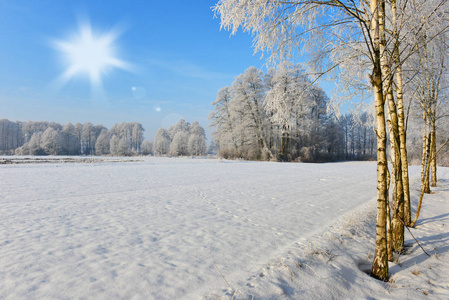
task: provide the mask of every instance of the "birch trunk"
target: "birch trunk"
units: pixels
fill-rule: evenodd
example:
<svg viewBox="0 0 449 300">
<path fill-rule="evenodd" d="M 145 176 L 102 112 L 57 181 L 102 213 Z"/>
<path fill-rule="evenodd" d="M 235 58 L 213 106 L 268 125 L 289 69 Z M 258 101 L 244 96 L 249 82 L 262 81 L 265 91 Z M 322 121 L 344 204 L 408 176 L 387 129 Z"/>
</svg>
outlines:
<svg viewBox="0 0 449 300">
<path fill-rule="evenodd" d="M 397 9 L 396 0 L 392 0 L 392 8 L 394 32 L 395 40 L 394 59 L 396 66 L 396 84 L 397 106 L 398 123 L 399 143 L 400 143 L 399 148 L 400 153 L 402 177 L 403 195 L 403 220 L 405 225 L 409 225 L 411 221 L 410 187 L 409 186 L 408 161 L 406 143 L 405 120 L 403 97 L 402 66 L 400 56 L 400 44 L 397 29 Z"/>
<path fill-rule="evenodd" d="M 389 180 L 387 181 L 392 183 L 386 186 L 392 185 L 392 217 L 388 216 L 391 220 L 390 229 L 387 233 L 392 235 L 388 239 L 391 240 L 391 246 L 394 252 L 399 253 L 403 253 L 404 241 L 404 228 L 403 217 L 404 211 L 401 174 L 402 176 L 401 168 L 401 164 L 399 152 L 397 148 L 396 138 L 392 123 L 389 119 L 387 123 L 388 123 L 390 127 L 389 133 L 390 139 L 390 156 L 392 167 L 392 173 Z M 390 205 L 388 201 L 387 210 L 387 214 L 390 214 Z M 391 110 L 390 112 L 390 119 L 391 117 Z M 388 197 L 389 193 L 387 193 Z"/>
<path fill-rule="evenodd" d="M 432 188 L 437 186 L 437 174 L 436 153 L 436 132 L 435 119 L 435 115 L 432 116 L 431 127 L 430 139 L 431 141 L 430 148 L 431 156 L 430 160 L 431 172 L 431 177 L 432 179 L 431 184 Z"/>
<path fill-rule="evenodd" d="M 383 3 L 376 0 L 371 0 L 370 5 L 371 12 L 373 15 L 370 28 L 371 34 L 374 40 L 373 51 L 373 71 L 371 77 L 371 81 L 374 91 L 374 95 L 376 114 L 377 142 L 377 210 L 376 233 L 376 247 L 373 264 L 371 272 L 372 276 L 381 280 L 387 280 L 388 276 L 388 262 L 386 220 L 387 202 L 387 168 L 386 145 L 386 131 L 383 92 L 382 84 L 381 61 L 381 52 L 380 35 L 380 26 L 379 22 L 383 17 L 384 7 Z"/>
<path fill-rule="evenodd" d="M 392 190 L 393 192 L 392 201 L 393 205 L 392 218 L 392 244 L 393 250 L 397 253 L 402 253 L 404 244 L 404 225 L 403 221 L 404 217 L 404 198 L 403 193 L 401 160 L 400 149 L 397 111 L 394 101 L 392 90 L 391 83 L 388 83 L 387 92 L 387 98 L 389 109 L 389 113 L 390 119 L 388 123 L 390 126 L 390 138 L 391 154 L 390 156 L 392 164 L 392 180 L 393 186 Z M 386 71 L 390 71 L 388 67 L 385 67 Z"/>
<path fill-rule="evenodd" d="M 427 109 L 424 113 L 424 120 L 425 122 L 423 130 L 423 149 L 422 156 L 421 177 L 422 185 L 424 193 L 430 194 L 430 191 L 429 176 L 426 176 L 429 171 L 430 168 L 428 168 L 430 157 L 431 132 L 430 134 L 429 130 L 430 123 L 429 121 L 428 112 Z"/>
<path fill-rule="evenodd" d="M 387 190 L 387 238 L 387 247 L 388 261 L 393 261 L 394 257 L 393 254 L 392 241 L 391 236 L 392 238 L 391 223 L 391 218 L 389 198 L 389 193 L 388 188 Z M 390 181 L 391 177 L 390 178 L 390 173 L 387 168 L 387 187 L 390 185 Z"/>
<path fill-rule="evenodd" d="M 387 58 L 386 52 L 381 58 L 382 74 L 384 91 L 388 108 L 389 120 L 388 119 L 390 143 L 390 157 L 392 165 L 391 180 L 393 186 L 392 189 L 392 199 L 393 206 L 392 213 L 391 228 L 392 236 L 391 238 L 393 250 L 398 253 L 402 253 L 403 249 L 404 239 L 403 213 L 404 209 L 401 161 L 399 135 L 398 117 L 396 105 L 393 93 L 393 76 L 391 71 L 390 62 Z M 381 31 L 381 49 L 385 49 L 386 42 L 385 35 Z M 384 26 L 384 12 L 380 25 L 382 30 Z"/>
<path fill-rule="evenodd" d="M 419 217 L 420 212 L 422 205 L 423 197 L 425 193 L 425 182 L 429 182 L 428 181 L 430 166 L 429 162 L 430 150 L 430 137 L 426 140 L 428 140 L 428 142 L 426 146 L 426 154 L 423 158 L 423 173 L 424 177 L 422 180 L 421 192 L 417 209 L 415 217 L 413 221 L 411 222 L 410 227 L 415 227 L 415 225 Z"/>
</svg>

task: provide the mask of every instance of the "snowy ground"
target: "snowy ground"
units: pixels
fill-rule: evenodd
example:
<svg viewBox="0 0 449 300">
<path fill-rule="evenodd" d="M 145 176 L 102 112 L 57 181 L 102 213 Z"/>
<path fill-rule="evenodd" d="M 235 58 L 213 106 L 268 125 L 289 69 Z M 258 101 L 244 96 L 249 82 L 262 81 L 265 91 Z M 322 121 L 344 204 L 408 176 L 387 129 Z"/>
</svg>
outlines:
<svg viewBox="0 0 449 300">
<path fill-rule="evenodd" d="M 15 164 L 0 165 L 0 299 L 77 298 L 100 299 L 231 299 L 307 299 L 376 298 L 419 299 L 424 298 L 449 299 L 448 221 L 449 217 L 449 168 L 440 168 L 440 187 L 433 190 L 437 193 L 426 196 L 421 218 L 413 232 L 432 257 L 427 257 L 415 243 L 397 263 L 391 265 L 392 278 L 389 284 L 377 281 L 360 271 L 369 268 L 374 248 L 376 163 L 293 164 L 192 159 L 148 158 L 138 162 L 93 161 L 89 163 Z M 414 199 L 418 193 L 418 182 L 413 185 Z M 418 169 L 412 167 L 412 175 L 418 176 Z"/>
</svg>

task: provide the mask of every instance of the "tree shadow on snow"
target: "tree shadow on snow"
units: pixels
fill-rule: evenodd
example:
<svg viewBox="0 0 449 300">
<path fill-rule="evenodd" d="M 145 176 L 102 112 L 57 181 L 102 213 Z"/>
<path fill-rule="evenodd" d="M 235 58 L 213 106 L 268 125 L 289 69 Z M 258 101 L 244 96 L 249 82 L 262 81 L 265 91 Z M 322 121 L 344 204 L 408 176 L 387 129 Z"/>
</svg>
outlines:
<svg viewBox="0 0 449 300">
<path fill-rule="evenodd" d="M 438 221 L 447 222 L 449 225 L 449 213 L 445 213 L 440 215 L 428 218 L 419 219 L 417 222 L 415 227 L 417 228 L 421 225 L 427 224 Z"/>
<path fill-rule="evenodd" d="M 443 244 L 447 245 L 449 241 L 449 232 L 443 232 L 438 234 L 437 234 L 427 237 L 421 238 L 421 240 L 419 240 L 421 244 L 428 253 L 432 255 L 433 253 L 429 253 L 431 252 L 435 252 L 435 248 L 437 252 L 437 253 L 441 254 L 449 250 L 449 246 L 442 247 L 440 248 L 436 248 L 437 244 Z"/>
<path fill-rule="evenodd" d="M 405 255 L 401 256 L 399 260 L 401 263 L 390 267 L 390 274 L 392 275 L 398 272 L 403 270 L 414 266 L 423 262 L 432 257 L 445 253 L 449 251 L 449 246 L 437 247 L 436 246 L 441 244 L 445 245 L 449 244 L 449 232 L 445 232 L 437 234 L 431 236 L 418 239 L 421 245 L 426 251 L 430 256 L 423 252 L 423 250 L 418 246 L 414 240 L 412 240 L 414 244 L 413 248 L 412 253 L 421 252 L 417 255 Z"/>
<path fill-rule="evenodd" d="M 437 186 L 435 187 L 431 187 L 431 191 L 432 189 L 436 189 L 438 193 L 439 192 L 444 192 L 449 191 L 449 179 L 438 179 Z"/>
</svg>

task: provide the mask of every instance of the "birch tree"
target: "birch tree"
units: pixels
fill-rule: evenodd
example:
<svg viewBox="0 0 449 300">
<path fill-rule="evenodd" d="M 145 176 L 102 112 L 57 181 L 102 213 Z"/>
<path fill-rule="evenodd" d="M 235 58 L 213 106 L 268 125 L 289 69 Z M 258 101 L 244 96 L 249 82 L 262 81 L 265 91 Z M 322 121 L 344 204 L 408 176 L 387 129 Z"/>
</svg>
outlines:
<svg viewBox="0 0 449 300">
<path fill-rule="evenodd" d="M 348 91 L 348 98 L 369 87 L 372 91 L 376 118 L 377 152 L 377 203 L 378 211 L 376 237 L 376 248 L 372 270 L 372 276 L 385 280 L 388 276 L 386 228 L 388 197 L 386 142 L 387 136 L 386 113 L 389 112 L 395 162 L 395 194 L 401 194 L 401 180 L 404 176 L 402 156 L 407 154 L 397 149 L 405 148 L 405 130 L 398 124 L 403 123 L 396 107 L 402 99 L 401 74 L 401 67 L 416 48 L 412 43 L 401 45 L 402 41 L 414 34 L 422 32 L 423 28 L 421 21 L 416 23 L 417 16 L 428 25 L 434 24 L 445 17 L 446 1 L 393 1 L 381 0 L 359 1 L 323 1 L 301 0 L 294 1 L 230 0 L 220 0 L 213 10 L 221 17 L 222 27 L 230 29 L 234 35 L 239 28 L 254 35 L 255 50 L 267 53 L 269 62 L 279 59 L 291 59 L 307 51 L 309 58 L 309 68 L 319 76 L 332 70 L 339 74 L 339 83 L 346 83 L 342 89 Z M 400 220 L 401 195 L 394 200 L 395 212 Z M 397 72 L 396 92 L 401 99 L 396 103 L 393 88 L 394 72 Z M 369 78 L 368 84 L 364 83 L 367 74 Z M 388 110 L 384 110 L 387 102 Z M 401 237 L 397 237 L 400 244 Z"/>
<path fill-rule="evenodd" d="M 254 45 L 256 50 L 268 52 L 270 60 L 294 57 L 300 49 L 306 50 L 309 45 L 322 45 L 319 39 L 323 37 L 327 31 L 352 22 L 359 35 L 363 36 L 371 64 L 371 84 L 374 91 L 374 99 L 376 111 L 376 116 L 378 173 L 378 210 L 376 240 L 376 249 L 372 271 L 372 275 L 384 281 L 388 276 L 388 268 L 386 234 L 386 215 L 387 195 L 386 168 L 387 164 L 386 155 L 386 134 L 385 123 L 383 81 L 381 69 L 381 61 L 384 47 L 380 41 L 384 30 L 382 23 L 384 12 L 384 3 L 372 0 L 369 7 L 365 6 L 364 2 L 342 1 L 255 1 L 221 0 L 214 8 L 216 13 L 220 15 L 222 27 L 231 28 L 232 33 L 236 33 L 239 27 L 255 35 Z M 334 50 L 339 51 L 344 45 L 344 40 L 342 45 Z M 333 14 L 334 18 L 327 18 L 328 14 Z M 325 56 L 322 57 L 323 64 Z"/>
<path fill-rule="evenodd" d="M 411 227 L 415 225 L 418 219 L 422 205 L 423 198 L 425 193 L 430 193 L 430 186 L 436 186 L 437 182 L 437 157 L 438 151 L 436 146 L 437 142 L 437 121 L 441 118 L 447 117 L 445 107 L 447 96 L 446 96 L 448 69 L 447 55 L 448 53 L 446 45 L 447 34 L 444 33 L 428 40 L 431 33 L 435 28 L 426 28 L 426 29 L 417 39 L 421 46 L 417 52 L 412 62 L 421 70 L 415 74 L 413 84 L 413 94 L 421 115 L 422 121 L 422 148 L 421 171 L 421 193 L 415 217 L 411 223 Z M 430 184 L 430 177 L 432 177 L 432 181 Z"/>
</svg>

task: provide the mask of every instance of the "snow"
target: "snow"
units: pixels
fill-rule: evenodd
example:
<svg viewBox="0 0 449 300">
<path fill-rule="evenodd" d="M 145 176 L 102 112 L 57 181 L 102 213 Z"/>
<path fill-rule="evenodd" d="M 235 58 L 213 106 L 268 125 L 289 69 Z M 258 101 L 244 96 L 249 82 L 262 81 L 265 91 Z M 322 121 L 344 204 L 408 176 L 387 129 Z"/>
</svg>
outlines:
<svg viewBox="0 0 449 300">
<path fill-rule="evenodd" d="M 378 282 L 362 271 L 369 268 L 374 250 L 376 179 L 376 163 L 370 162 L 318 164 L 272 163 L 180 158 L 152 158 L 124 162 L 93 160 L 89 162 L 0 165 L 0 299 L 82 298 L 97 299 L 253 299 L 311 299 L 370 298 L 422 299 L 426 292 L 429 299 L 449 299 L 448 221 L 449 217 L 449 168 L 439 168 L 441 181 L 433 194 L 425 196 L 420 220 L 412 231 L 432 257 L 427 257 L 407 234 L 408 253 L 390 265 L 392 277 L 389 283 Z M 418 197 L 419 181 L 414 181 L 412 187 L 413 199 Z M 412 178 L 418 178 L 419 168 L 411 167 Z"/>
</svg>

